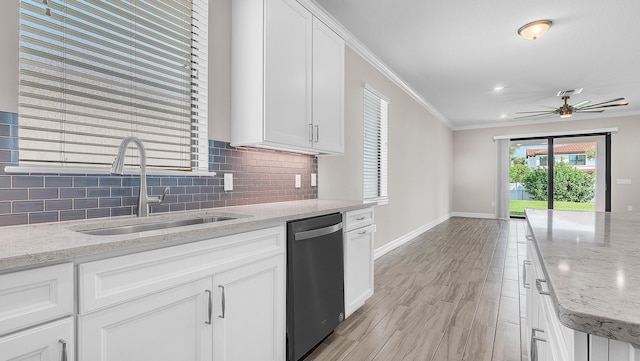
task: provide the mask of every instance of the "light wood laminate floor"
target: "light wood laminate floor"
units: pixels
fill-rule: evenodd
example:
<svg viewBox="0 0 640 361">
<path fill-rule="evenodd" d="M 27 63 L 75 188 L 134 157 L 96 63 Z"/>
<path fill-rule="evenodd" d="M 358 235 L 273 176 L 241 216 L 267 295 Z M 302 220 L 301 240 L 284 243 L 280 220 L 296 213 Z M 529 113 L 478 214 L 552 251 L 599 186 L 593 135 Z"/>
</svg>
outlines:
<svg viewBox="0 0 640 361">
<path fill-rule="evenodd" d="M 521 286 L 521 265 L 526 250 L 524 221 L 518 220 L 509 221 L 463 218 L 451 218 L 375 261 L 375 293 L 365 304 L 338 327 L 305 361 L 373 360 L 378 361 L 410 360 L 421 361 L 477 360 L 490 361 L 529 361 L 521 337 L 521 318 L 525 313 L 524 290 Z"/>
</svg>

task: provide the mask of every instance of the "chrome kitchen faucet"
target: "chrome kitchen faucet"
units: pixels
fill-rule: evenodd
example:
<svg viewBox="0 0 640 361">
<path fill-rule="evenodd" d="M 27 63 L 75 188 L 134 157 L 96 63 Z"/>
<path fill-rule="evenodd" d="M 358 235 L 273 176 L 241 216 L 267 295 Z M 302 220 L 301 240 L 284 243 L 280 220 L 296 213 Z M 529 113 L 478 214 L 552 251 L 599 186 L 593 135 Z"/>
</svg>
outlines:
<svg viewBox="0 0 640 361">
<path fill-rule="evenodd" d="M 146 170 L 146 152 L 141 140 L 136 137 L 130 136 L 124 138 L 120 144 L 118 152 L 111 168 L 111 174 L 116 175 L 124 175 L 124 161 L 126 149 L 130 143 L 134 143 L 137 147 L 139 151 L 140 179 L 137 214 L 138 217 L 145 217 L 149 215 L 149 205 L 158 205 L 162 203 L 169 191 L 169 187 L 166 187 L 163 193 L 160 197 L 150 196 L 147 193 Z"/>
</svg>

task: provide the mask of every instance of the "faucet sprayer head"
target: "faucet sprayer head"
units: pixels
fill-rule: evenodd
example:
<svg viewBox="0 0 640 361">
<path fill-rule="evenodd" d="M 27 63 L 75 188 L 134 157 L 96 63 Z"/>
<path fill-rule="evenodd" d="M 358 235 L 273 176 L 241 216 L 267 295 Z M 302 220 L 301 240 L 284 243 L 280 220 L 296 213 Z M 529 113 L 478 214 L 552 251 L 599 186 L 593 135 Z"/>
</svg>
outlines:
<svg viewBox="0 0 640 361">
<path fill-rule="evenodd" d="M 112 165 L 110 173 L 113 175 L 123 175 L 124 173 L 124 157 L 119 154 L 118 155 L 115 159 Z"/>
</svg>

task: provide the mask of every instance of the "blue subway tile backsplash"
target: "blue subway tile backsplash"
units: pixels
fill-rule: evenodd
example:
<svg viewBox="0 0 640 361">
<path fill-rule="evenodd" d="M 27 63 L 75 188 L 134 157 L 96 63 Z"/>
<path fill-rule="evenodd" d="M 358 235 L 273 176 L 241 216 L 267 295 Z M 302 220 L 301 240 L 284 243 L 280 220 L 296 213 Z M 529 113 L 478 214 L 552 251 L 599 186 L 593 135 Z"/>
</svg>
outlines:
<svg viewBox="0 0 640 361">
<path fill-rule="evenodd" d="M 152 195 L 161 195 L 167 186 L 170 190 L 163 204 L 151 207 L 151 213 L 169 212 L 261 203 L 317 198 L 317 189 L 304 180 L 301 188 L 294 188 L 295 174 L 301 174 L 306 181 L 311 173 L 317 173 L 317 161 L 314 156 L 269 150 L 242 148 L 233 148 L 228 142 L 209 140 L 209 170 L 217 172 L 215 176 L 200 175 L 194 176 L 147 176 L 148 193 Z M 0 112 L 0 226 L 62 221 L 131 215 L 136 213 L 140 181 L 137 175 L 116 176 L 88 174 L 25 174 L 5 173 L 4 166 L 18 166 L 18 131 L 19 119 L 16 113 Z M 223 188 L 223 173 L 234 173 L 234 191 L 225 192 Z"/>
</svg>

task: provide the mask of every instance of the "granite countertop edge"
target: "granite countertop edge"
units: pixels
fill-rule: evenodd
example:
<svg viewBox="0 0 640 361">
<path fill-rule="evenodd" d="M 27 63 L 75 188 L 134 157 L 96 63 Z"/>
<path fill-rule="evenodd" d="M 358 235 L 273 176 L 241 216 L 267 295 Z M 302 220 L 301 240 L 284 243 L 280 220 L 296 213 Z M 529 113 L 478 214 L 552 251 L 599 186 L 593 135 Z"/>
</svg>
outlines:
<svg viewBox="0 0 640 361">
<path fill-rule="evenodd" d="M 85 257 L 106 257 L 166 247 L 276 226 L 292 220 L 308 218 L 338 212 L 343 212 L 368 208 L 375 205 L 358 201 L 332 200 L 315 200 L 292 201 L 240 206 L 213 208 L 194 211 L 155 214 L 149 217 L 141 218 L 130 216 L 75 221 L 0 227 L 2 234 L 0 241 L 0 273 L 21 269 L 75 260 Z M 124 225 L 161 222 L 167 220 L 185 219 L 220 215 L 231 215 L 239 218 L 227 221 L 208 223 L 120 235 L 101 236 L 84 234 L 77 230 L 96 229 Z"/>
</svg>

